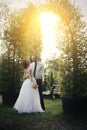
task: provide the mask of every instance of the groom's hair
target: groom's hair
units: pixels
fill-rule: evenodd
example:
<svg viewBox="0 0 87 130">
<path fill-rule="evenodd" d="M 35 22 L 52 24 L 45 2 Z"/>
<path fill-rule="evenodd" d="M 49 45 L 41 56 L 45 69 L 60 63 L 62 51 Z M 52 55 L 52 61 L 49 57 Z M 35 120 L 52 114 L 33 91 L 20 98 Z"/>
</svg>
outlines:
<svg viewBox="0 0 87 130">
<path fill-rule="evenodd" d="M 23 59 L 23 68 L 25 69 L 29 66 L 30 62 L 29 61 L 25 59 L 24 61 Z"/>
</svg>

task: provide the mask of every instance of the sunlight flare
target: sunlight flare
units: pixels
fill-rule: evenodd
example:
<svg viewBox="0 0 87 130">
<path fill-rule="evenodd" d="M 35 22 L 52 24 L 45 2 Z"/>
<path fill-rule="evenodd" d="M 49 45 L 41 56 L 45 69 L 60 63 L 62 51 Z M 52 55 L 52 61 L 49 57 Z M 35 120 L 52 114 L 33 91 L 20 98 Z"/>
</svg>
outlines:
<svg viewBox="0 0 87 130">
<path fill-rule="evenodd" d="M 57 29 L 57 25 L 60 20 L 60 19 L 57 15 L 52 12 L 44 12 L 46 13 L 41 13 L 40 16 L 40 20 L 42 32 L 42 47 L 41 58 L 44 63 L 45 61 L 51 59 L 54 55 L 57 56 L 59 55 L 59 52 L 57 48 L 56 49 L 57 44 L 56 40 L 57 42 L 56 35 Z"/>
</svg>

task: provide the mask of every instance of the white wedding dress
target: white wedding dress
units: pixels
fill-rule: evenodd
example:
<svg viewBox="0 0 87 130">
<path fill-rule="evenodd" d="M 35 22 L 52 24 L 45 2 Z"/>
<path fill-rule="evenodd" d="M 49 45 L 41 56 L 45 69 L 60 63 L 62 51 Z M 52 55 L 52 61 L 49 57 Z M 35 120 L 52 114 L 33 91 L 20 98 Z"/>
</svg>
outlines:
<svg viewBox="0 0 87 130">
<path fill-rule="evenodd" d="M 19 113 L 31 113 L 36 112 L 34 113 L 39 112 L 44 112 L 42 108 L 41 109 L 40 99 L 39 95 L 38 88 L 34 89 L 32 86 L 32 83 L 30 79 L 28 78 L 26 79 L 24 80 L 26 81 L 24 81 L 20 90 L 19 95 L 15 104 L 14 105 L 14 110 L 15 108 L 18 112 Z M 33 76 L 32 78 L 35 83 L 36 81 L 34 77 Z"/>
</svg>

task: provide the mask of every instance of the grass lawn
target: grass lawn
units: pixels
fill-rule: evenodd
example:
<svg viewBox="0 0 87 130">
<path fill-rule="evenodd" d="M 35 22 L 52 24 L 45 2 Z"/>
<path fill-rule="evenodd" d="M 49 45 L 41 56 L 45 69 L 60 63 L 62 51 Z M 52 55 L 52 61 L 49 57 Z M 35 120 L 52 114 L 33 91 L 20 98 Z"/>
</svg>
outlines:
<svg viewBox="0 0 87 130">
<path fill-rule="evenodd" d="M 16 111 L 12 108 L 2 106 L 2 104 L 0 104 L 0 130 L 87 130 L 87 115 L 79 116 L 63 114 L 61 99 L 55 99 L 51 100 L 49 99 L 45 99 L 46 111 L 45 113 L 40 113 L 24 114 L 18 114 L 17 111 Z"/>
</svg>

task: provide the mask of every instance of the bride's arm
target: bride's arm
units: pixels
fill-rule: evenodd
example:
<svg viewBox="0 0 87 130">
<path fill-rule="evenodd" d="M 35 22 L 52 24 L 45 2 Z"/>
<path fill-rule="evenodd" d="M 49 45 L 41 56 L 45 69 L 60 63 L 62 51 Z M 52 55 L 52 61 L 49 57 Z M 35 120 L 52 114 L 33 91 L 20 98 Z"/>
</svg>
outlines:
<svg viewBox="0 0 87 130">
<path fill-rule="evenodd" d="M 32 87 L 35 89 L 38 88 L 37 82 L 34 80 L 33 80 L 32 76 L 33 78 L 32 74 L 32 70 L 30 68 L 29 70 L 29 77 L 32 83 Z"/>
<path fill-rule="evenodd" d="M 23 76 L 25 80 L 26 77 L 26 72 L 24 68 L 24 75 Z"/>
<path fill-rule="evenodd" d="M 32 82 L 33 82 L 32 73 L 32 71 L 29 67 L 29 78 L 31 81 Z"/>
</svg>

